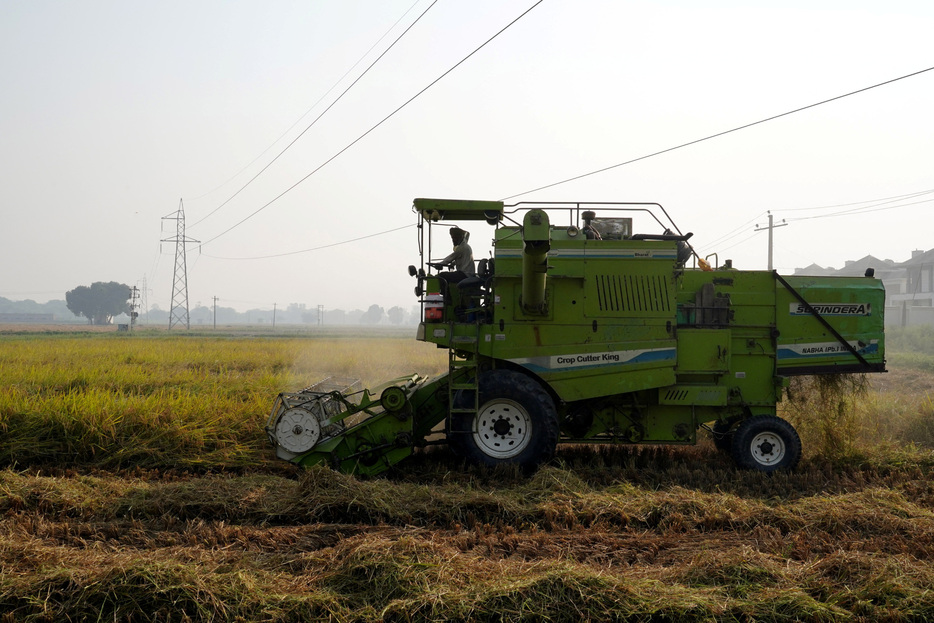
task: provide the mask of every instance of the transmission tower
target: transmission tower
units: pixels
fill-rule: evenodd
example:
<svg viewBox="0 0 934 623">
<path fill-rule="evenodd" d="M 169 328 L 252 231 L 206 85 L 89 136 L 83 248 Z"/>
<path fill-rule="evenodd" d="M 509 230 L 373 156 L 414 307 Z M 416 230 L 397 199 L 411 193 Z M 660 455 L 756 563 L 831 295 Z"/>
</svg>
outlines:
<svg viewBox="0 0 934 623">
<path fill-rule="evenodd" d="M 141 308 L 142 308 L 145 320 L 145 324 L 148 324 L 149 320 L 148 309 L 148 289 L 147 278 L 145 274 L 144 274 L 141 281 L 140 291 L 141 295 Z"/>
<path fill-rule="evenodd" d="M 132 331 L 136 323 L 139 316 L 139 300 L 140 292 L 138 286 L 134 286 L 131 288 L 130 319 L 130 331 Z"/>
<path fill-rule="evenodd" d="M 177 235 L 173 238 L 163 239 L 162 242 L 175 242 L 176 248 L 172 298 L 169 322 L 169 330 L 179 324 L 184 324 L 186 329 L 190 329 L 188 298 L 186 254 L 186 244 L 201 242 L 185 236 L 185 220 L 183 204 L 180 198 L 179 207 L 177 211 L 163 218 L 163 220 L 175 220 L 177 224 Z"/>
</svg>

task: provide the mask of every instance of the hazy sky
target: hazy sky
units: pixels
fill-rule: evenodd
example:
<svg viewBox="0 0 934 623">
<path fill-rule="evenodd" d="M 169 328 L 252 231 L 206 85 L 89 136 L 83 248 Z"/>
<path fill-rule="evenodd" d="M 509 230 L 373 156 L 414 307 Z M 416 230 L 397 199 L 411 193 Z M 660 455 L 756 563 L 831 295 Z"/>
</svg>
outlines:
<svg viewBox="0 0 934 623">
<path fill-rule="evenodd" d="M 92 281 L 149 282 L 149 303 L 170 307 L 174 254 L 175 221 L 162 221 L 184 201 L 189 236 L 208 244 L 188 247 L 189 301 L 244 309 L 296 303 L 346 309 L 416 304 L 406 266 L 418 260 L 414 227 L 353 243 L 266 259 L 238 259 L 303 251 L 415 224 L 410 202 L 416 197 L 498 199 L 629 160 L 934 66 L 934 1 L 627 2 L 620 0 L 545 0 L 505 32 L 352 147 L 241 225 L 226 231 L 301 180 L 535 4 L 535 0 L 440 0 L 352 89 L 265 172 L 225 206 L 217 209 L 315 119 L 432 1 L 428 0 L 186 1 L 0 1 L 0 204 L 2 208 L 0 297 L 46 301 Z M 766 265 L 766 210 L 791 224 L 775 231 L 775 266 L 784 273 L 812 263 L 836 266 L 868 254 L 903 262 L 913 250 L 934 248 L 934 193 L 879 204 L 870 201 L 934 191 L 934 70 L 780 119 L 515 199 L 658 202 L 663 204 L 702 256 L 715 252 L 740 268 L 763 269 Z M 477 224 L 470 238 L 478 257 L 487 253 L 491 230 Z"/>
</svg>

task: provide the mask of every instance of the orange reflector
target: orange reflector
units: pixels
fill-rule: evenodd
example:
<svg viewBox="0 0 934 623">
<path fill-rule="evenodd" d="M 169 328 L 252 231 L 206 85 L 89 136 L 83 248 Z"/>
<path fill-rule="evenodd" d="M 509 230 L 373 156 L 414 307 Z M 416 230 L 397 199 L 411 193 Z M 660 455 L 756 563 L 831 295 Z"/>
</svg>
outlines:
<svg viewBox="0 0 934 623">
<path fill-rule="evenodd" d="M 443 319 L 443 312 L 444 304 L 442 295 L 439 293 L 428 293 L 425 299 L 424 308 L 424 319 L 426 322 L 431 321 L 439 321 Z"/>
</svg>

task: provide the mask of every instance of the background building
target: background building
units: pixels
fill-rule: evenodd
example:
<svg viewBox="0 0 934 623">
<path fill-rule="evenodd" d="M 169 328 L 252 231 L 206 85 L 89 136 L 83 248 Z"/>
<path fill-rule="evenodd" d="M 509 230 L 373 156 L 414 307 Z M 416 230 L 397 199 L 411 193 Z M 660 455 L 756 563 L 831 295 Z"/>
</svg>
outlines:
<svg viewBox="0 0 934 623">
<path fill-rule="evenodd" d="M 843 268 L 822 267 L 815 264 L 794 270 L 796 275 L 814 275 L 863 276 L 868 268 L 874 269 L 875 276 L 883 281 L 886 291 L 886 326 L 903 326 L 923 324 L 934 324 L 934 249 L 926 251 L 914 250 L 909 260 L 899 263 L 889 259 L 880 259 L 870 255 L 858 260 L 846 262 Z"/>
</svg>

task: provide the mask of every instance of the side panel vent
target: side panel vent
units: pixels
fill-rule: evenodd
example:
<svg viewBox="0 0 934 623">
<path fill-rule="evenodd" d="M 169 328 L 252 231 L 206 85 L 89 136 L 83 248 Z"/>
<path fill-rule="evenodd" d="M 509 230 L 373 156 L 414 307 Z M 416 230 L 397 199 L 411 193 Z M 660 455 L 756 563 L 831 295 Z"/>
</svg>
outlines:
<svg viewBox="0 0 934 623">
<path fill-rule="evenodd" d="M 677 390 L 679 389 L 670 389 L 663 395 L 662 400 L 666 403 L 679 403 L 685 401 L 689 395 L 689 391 L 685 389 Z"/>
<path fill-rule="evenodd" d="M 597 275 L 595 279 L 598 305 L 601 312 L 642 313 L 650 312 L 661 313 L 671 313 L 671 300 L 668 279 L 662 275 Z"/>
<path fill-rule="evenodd" d="M 666 405 L 720 406 L 727 405 L 728 391 L 727 386 L 711 385 L 676 385 L 659 389 L 659 404 Z"/>
</svg>

